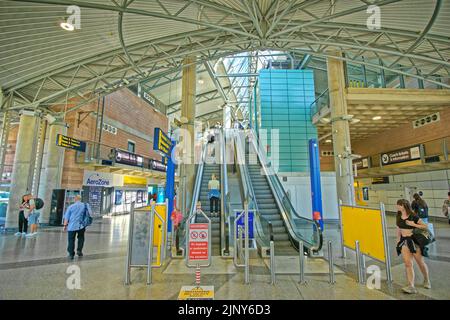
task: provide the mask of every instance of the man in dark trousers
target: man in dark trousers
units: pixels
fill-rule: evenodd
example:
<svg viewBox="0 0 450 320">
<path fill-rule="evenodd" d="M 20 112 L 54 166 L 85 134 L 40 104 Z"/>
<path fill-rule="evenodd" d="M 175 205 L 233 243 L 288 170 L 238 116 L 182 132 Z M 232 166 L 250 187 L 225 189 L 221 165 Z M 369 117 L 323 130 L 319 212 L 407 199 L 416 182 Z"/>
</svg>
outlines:
<svg viewBox="0 0 450 320">
<path fill-rule="evenodd" d="M 81 196 L 77 195 L 75 198 L 75 203 L 69 206 L 64 216 L 64 231 L 68 230 L 68 248 L 69 258 L 73 261 L 75 254 L 75 239 L 77 236 L 78 242 L 77 249 L 77 253 L 79 257 L 83 257 L 82 249 L 83 249 L 85 237 L 84 237 L 86 226 L 86 216 L 92 216 L 92 212 L 89 204 L 81 202 Z"/>
</svg>

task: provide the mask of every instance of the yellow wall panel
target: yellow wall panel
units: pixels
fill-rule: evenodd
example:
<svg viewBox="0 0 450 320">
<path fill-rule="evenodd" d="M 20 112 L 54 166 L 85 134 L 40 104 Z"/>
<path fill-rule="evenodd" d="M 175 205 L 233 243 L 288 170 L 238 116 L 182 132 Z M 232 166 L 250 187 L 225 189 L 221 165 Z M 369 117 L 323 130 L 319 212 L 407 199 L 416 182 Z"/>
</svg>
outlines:
<svg viewBox="0 0 450 320">
<path fill-rule="evenodd" d="M 342 228 L 344 245 L 355 250 L 355 241 L 358 240 L 360 244 L 360 249 L 362 253 L 385 263 L 385 252 L 382 222 L 382 215 L 381 211 L 376 209 L 358 208 L 346 206 L 342 206 Z"/>
</svg>

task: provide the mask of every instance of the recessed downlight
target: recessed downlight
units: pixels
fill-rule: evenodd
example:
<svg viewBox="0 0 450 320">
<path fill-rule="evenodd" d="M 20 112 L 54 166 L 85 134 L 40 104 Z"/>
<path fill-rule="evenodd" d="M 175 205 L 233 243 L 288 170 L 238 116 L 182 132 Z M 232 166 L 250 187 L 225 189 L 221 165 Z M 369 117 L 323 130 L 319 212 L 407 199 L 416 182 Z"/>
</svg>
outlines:
<svg viewBox="0 0 450 320">
<path fill-rule="evenodd" d="M 204 84 L 204 80 L 203 79 L 199 79 L 198 82 L 198 84 Z"/>
<path fill-rule="evenodd" d="M 382 117 L 380 116 L 376 116 L 372 118 L 372 120 L 377 121 L 382 119 Z"/>
<path fill-rule="evenodd" d="M 333 141 L 330 139 L 325 140 L 326 143 L 331 143 Z"/>
</svg>

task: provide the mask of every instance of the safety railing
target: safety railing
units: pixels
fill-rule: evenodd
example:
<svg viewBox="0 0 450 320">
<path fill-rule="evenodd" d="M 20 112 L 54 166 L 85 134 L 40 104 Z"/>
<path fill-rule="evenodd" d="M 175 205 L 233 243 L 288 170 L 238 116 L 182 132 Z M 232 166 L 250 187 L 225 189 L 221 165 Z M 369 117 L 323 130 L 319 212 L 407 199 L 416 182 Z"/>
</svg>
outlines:
<svg viewBox="0 0 450 320">
<path fill-rule="evenodd" d="M 316 115 L 319 117 L 324 115 L 330 111 L 329 89 L 328 88 L 323 92 L 321 93 L 311 105 L 310 108 L 310 113 L 312 120 Z"/>
<path fill-rule="evenodd" d="M 319 251 L 322 247 L 323 238 L 321 229 L 317 221 L 300 216 L 295 210 L 282 185 L 272 167 L 253 130 L 250 130 L 249 134 L 251 134 L 250 145 L 255 151 L 274 196 L 294 246 L 298 248 L 298 244 L 301 240 L 305 245 L 305 247 L 314 252 Z"/>
</svg>

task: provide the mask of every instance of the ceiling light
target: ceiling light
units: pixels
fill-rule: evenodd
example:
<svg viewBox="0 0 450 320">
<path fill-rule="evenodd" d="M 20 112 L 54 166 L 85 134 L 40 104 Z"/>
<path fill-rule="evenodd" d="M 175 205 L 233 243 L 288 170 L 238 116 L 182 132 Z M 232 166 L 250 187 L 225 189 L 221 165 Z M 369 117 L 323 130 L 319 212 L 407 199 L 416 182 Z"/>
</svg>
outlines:
<svg viewBox="0 0 450 320">
<path fill-rule="evenodd" d="M 71 24 L 66 22 L 61 22 L 60 25 L 60 27 L 67 31 L 73 31 L 75 29 L 74 25 Z"/>
<path fill-rule="evenodd" d="M 333 141 L 330 139 L 325 140 L 326 143 L 331 143 Z"/>
<path fill-rule="evenodd" d="M 351 124 L 355 124 L 360 122 L 361 120 L 360 119 L 352 118 L 350 121 Z"/>
<path fill-rule="evenodd" d="M 204 80 L 203 79 L 199 79 L 198 82 L 200 84 L 204 84 Z"/>
<path fill-rule="evenodd" d="M 382 117 L 380 116 L 376 116 L 371 119 L 375 121 L 381 120 Z"/>
</svg>

